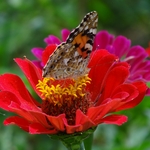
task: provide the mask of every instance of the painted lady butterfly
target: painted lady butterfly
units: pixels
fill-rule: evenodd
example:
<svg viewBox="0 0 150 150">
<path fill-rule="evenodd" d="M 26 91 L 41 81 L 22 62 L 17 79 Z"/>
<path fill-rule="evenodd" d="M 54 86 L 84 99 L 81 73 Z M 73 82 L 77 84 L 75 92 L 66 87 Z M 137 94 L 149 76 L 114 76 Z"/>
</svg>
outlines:
<svg viewBox="0 0 150 150">
<path fill-rule="evenodd" d="M 88 70 L 87 66 L 89 61 L 91 50 L 92 52 L 93 44 L 94 40 L 97 29 L 98 19 L 98 15 L 96 11 L 95 11 L 88 13 L 83 19 L 79 25 L 71 32 L 66 41 L 57 46 L 54 52 L 50 55 L 49 59 L 43 69 L 42 76 L 45 77 L 52 77 L 56 79 L 60 79 L 75 78 L 79 76 L 84 75 Z"/>
</svg>

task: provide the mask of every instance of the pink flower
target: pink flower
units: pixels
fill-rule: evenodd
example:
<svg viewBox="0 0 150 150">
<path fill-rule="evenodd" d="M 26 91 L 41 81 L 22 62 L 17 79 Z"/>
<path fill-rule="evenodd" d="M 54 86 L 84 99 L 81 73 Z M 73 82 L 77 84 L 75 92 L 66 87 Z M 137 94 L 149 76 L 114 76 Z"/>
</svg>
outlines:
<svg viewBox="0 0 150 150">
<path fill-rule="evenodd" d="M 146 83 L 150 81 L 150 60 L 147 59 L 148 55 L 148 54 L 145 50 L 145 49 L 138 45 L 134 46 L 131 46 L 131 40 L 130 40 L 125 37 L 121 35 L 116 37 L 113 35 L 104 30 L 100 31 L 96 34 L 96 35 L 93 47 L 93 51 L 100 49 L 105 49 L 109 51 L 110 53 L 114 54 L 119 57 L 119 59 L 123 62 L 128 62 L 130 65 L 130 74 L 128 78 L 128 80 L 129 82 L 134 81 L 142 81 Z M 43 49 L 42 50 L 38 48 L 37 48 L 32 49 L 32 52 L 39 60 L 35 62 L 34 60 L 34 62 L 38 67 L 43 68 L 43 63 L 42 65 L 41 60 Z M 61 41 L 56 37 L 52 35 L 51 35 L 44 39 L 47 45 L 55 44 L 57 45 L 61 43 Z M 62 30 L 62 41 L 65 41 L 67 37 L 70 33 L 70 31 L 66 29 Z M 150 89 L 147 90 L 147 95 L 150 95 Z M 37 54 L 38 52 L 38 56 Z M 40 58 L 39 56 L 40 54 Z"/>
</svg>

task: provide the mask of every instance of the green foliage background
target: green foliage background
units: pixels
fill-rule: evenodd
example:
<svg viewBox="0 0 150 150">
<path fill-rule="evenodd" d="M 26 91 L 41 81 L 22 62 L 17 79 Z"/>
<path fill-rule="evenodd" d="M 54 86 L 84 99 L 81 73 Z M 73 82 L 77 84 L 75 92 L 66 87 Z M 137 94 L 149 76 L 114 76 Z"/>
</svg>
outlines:
<svg viewBox="0 0 150 150">
<path fill-rule="evenodd" d="M 13 58 L 26 56 L 30 59 L 34 59 L 34 57 L 30 51 L 33 47 L 45 47 L 44 38 L 51 34 L 55 35 L 61 38 L 61 29 L 65 28 L 72 29 L 77 26 L 85 14 L 93 10 L 97 11 L 99 15 L 99 30 L 107 30 L 116 35 L 123 35 L 132 40 L 132 45 L 140 45 L 144 47 L 147 47 L 150 40 L 150 0 L 138 0 L 134 1 L 128 0 L 112 0 L 114 1 L 106 0 L 71 0 L 73 1 L 65 0 L 7 0 L 0 2 L 0 74 L 8 72 L 19 74 L 27 85 L 32 94 L 36 97 L 35 93 L 31 89 L 23 74 L 14 62 Z M 125 114 L 129 117 L 129 121 L 120 127 L 112 125 L 100 125 L 94 135 L 93 150 L 150 150 L 150 98 L 146 97 L 140 105 L 133 109 L 120 112 Z M 64 150 L 66 149 L 61 142 L 52 140 L 46 135 L 30 135 L 15 126 L 4 127 L 2 121 L 11 114 L 0 109 L 0 150 Z"/>
</svg>

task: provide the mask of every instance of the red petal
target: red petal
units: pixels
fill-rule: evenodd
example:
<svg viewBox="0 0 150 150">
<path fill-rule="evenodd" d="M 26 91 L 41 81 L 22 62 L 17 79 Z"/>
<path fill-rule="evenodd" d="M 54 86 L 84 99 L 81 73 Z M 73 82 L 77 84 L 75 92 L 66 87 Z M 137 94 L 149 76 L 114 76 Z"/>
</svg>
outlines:
<svg viewBox="0 0 150 150">
<path fill-rule="evenodd" d="M 7 91 L 1 91 L 0 93 L 1 99 L 0 103 L 0 107 L 4 109 L 15 113 L 24 118 L 26 118 L 26 120 L 31 121 L 35 121 L 35 116 L 32 115 L 30 111 L 39 111 L 39 109 L 35 104 L 31 103 L 30 102 L 23 99 L 21 97 L 19 100 L 17 96 L 12 93 Z"/>
<path fill-rule="evenodd" d="M 29 133 L 32 134 L 54 134 L 58 133 L 58 130 L 54 129 L 55 128 L 49 129 L 51 128 L 46 128 L 40 124 L 36 123 L 34 123 L 30 125 L 29 128 Z"/>
<path fill-rule="evenodd" d="M 101 50 L 97 50 L 91 53 L 90 60 L 88 66 L 89 68 L 93 68 L 92 67 L 97 65 L 98 62 L 100 65 L 99 61 L 103 58 L 108 55 L 112 55 L 114 59 L 117 58 L 117 57 L 111 54 L 106 50 L 104 49 L 99 49 Z"/>
<path fill-rule="evenodd" d="M 127 123 L 127 118 L 128 120 L 127 116 L 121 115 L 109 115 L 111 116 L 107 116 L 100 120 L 101 121 L 97 124 L 101 123 L 112 124 L 121 125 L 125 123 L 126 121 Z"/>
<path fill-rule="evenodd" d="M 121 105 L 125 105 L 124 104 L 134 100 L 139 94 L 139 92 L 136 88 L 136 87 L 131 84 L 121 84 L 123 85 L 119 85 L 115 90 L 113 94 L 114 94 L 113 98 L 117 98 L 117 96 L 121 91 L 121 93 L 124 92 L 129 95 L 127 96 L 126 94 L 126 97 L 120 97 L 120 102 L 116 106 L 113 111 L 118 111 L 119 108 L 123 106 Z"/>
<path fill-rule="evenodd" d="M 24 130 L 30 133 L 31 134 L 56 134 L 58 131 L 56 129 L 52 128 L 45 128 L 45 127 L 38 123 L 33 123 L 29 122 L 26 120 L 20 117 L 16 116 L 13 116 L 8 118 L 4 121 L 4 125 L 7 125 L 14 124 L 18 126 Z"/>
<path fill-rule="evenodd" d="M 7 111 L 11 111 L 13 110 L 9 107 L 12 101 L 14 101 L 16 103 L 20 104 L 20 101 L 17 99 L 15 95 L 9 92 L 5 91 L 1 91 L 0 94 L 1 99 L 0 100 L 0 108 L 1 108 Z"/>
<path fill-rule="evenodd" d="M 99 50 L 94 52 L 91 60 L 91 64 L 89 65 L 91 68 L 90 73 L 89 71 L 89 76 L 92 80 L 92 81 L 89 87 L 89 91 L 93 91 L 92 96 L 92 100 L 95 100 L 97 96 L 101 93 L 103 80 L 104 80 L 107 73 L 109 69 L 116 60 L 116 56 L 115 56 L 111 54 L 110 54 L 104 50 Z"/>
<path fill-rule="evenodd" d="M 26 120 L 20 117 L 16 116 L 13 116 L 8 118 L 4 121 L 4 125 L 7 125 L 14 124 L 18 126 L 24 130 L 28 132 L 29 130 L 29 122 Z"/>
<path fill-rule="evenodd" d="M 137 89 L 139 93 L 139 95 L 137 97 L 130 101 L 126 103 L 117 109 L 116 111 L 124 110 L 127 109 L 132 108 L 139 104 L 143 99 L 146 93 L 147 89 L 147 87 L 145 83 L 141 82 L 134 82 L 133 84 Z"/>
<path fill-rule="evenodd" d="M 64 123 L 66 128 L 66 133 L 71 134 L 76 132 L 80 126 L 81 125 L 68 125 L 67 121 L 65 119 Z"/>
<path fill-rule="evenodd" d="M 66 114 L 62 114 L 58 116 L 50 116 L 48 115 L 46 116 L 48 120 L 54 128 L 60 131 L 65 131 L 64 120 L 66 120 L 65 115 Z"/>
<path fill-rule="evenodd" d="M 117 100 L 113 99 L 114 100 L 110 99 L 107 99 L 107 103 L 104 104 L 96 107 L 92 107 L 88 109 L 87 116 L 96 124 L 98 124 L 99 120 L 100 120 L 107 114 L 111 112 L 112 112 L 113 108 L 119 103 L 120 99 L 115 99 Z"/>
<path fill-rule="evenodd" d="M 111 97 L 112 94 L 116 87 L 123 83 L 126 79 L 128 76 L 129 72 L 128 68 L 127 68 L 123 66 L 118 66 L 109 71 L 105 78 L 103 82 L 102 89 L 103 89 L 101 98 L 99 99 L 105 99 L 109 97 Z M 99 105 L 99 103 L 96 104 Z M 99 102 L 101 102 L 100 100 Z"/>
<path fill-rule="evenodd" d="M 29 110 L 24 106 L 25 108 L 23 109 L 21 105 L 25 102 L 24 101 L 19 105 L 17 102 L 17 97 L 11 93 L 9 92 L 2 91 L 0 94 L 3 93 L 3 95 L 0 95 L 0 96 L 4 96 L 4 101 L 1 101 L 0 105 L 5 106 L 1 108 L 5 108 L 6 106 L 6 109 L 19 115 L 23 117 L 27 120 L 32 124 L 38 124 L 39 128 L 41 126 L 43 126 L 42 130 L 43 129 L 45 128 L 45 130 L 46 132 L 51 133 L 52 131 L 47 132 L 49 131 L 47 130 L 53 129 L 51 130 L 65 131 L 64 123 L 63 123 L 65 116 L 64 114 L 60 115 L 57 117 L 53 116 L 49 116 L 45 114 L 40 111 L 40 108 L 35 109 L 31 109 L 31 108 Z M 11 120 L 11 122 L 17 121 L 18 120 Z M 40 131 L 38 128 L 38 132 L 42 132 L 40 128 Z M 27 106 L 28 107 L 30 107 L 30 106 L 29 102 Z M 15 123 L 18 124 L 19 127 L 19 123 Z M 27 109 L 28 111 L 25 110 Z"/>
<path fill-rule="evenodd" d="M 27 111 L 26 112 L 26 108 L 24 109 L 21 108 L 23 107 L 14 106 L 13 104 L 13 109 L 14 107 L 13 112 L 16 112 L 14 113 L 18 114 L 23 117 L 30 121 L 33 125 L 33 123 L 38 123 L 42 125 L 46 128 L 48 129 L 55 128 L 57 130 L 61 131 L 65 131 L 64 123 L 63 123 L 65 116 L 66 115 L 62 114 L 58 116 L 52 116 L 46 115 L 46 114 L 42 112 L 40 108 L 37 108 L 37 110 L 33 109 L 33 110 L 31 109 Z"/>
<path fill-rule="evenodd" d="M 49 56 L 53 53 L 56 48 L 56 45 L 54 44 L 50 44 L 52 45 L 47 46 L 43 52 L 42 57 L 42 61 L 44 64 L 44 66 L 47 62 L 49 58 Z"/>
<path fill-rule="evenodd" d="M 76 124 L 79 125 L 80 125 L 80 126 L 77 131 L 77 132 L 82 131 L 84 131 L 93 126 L 95 126 L 95 123 L 91 120 L 90 119 L 87 115 L 85 115 L 79 108 L 76 112 Z"/>
<path fill-rule="evenodd" d="M 150 56 L 150 47 L 145 49 L 148 55 Z"/>
<path fill-rule="evenodd" d="M 27 101 L 31 103 L 32 104 L 37 105 L 39 106 L 40 104 L 32 98 L 32 97 L 26 88 L 24 84 L 20 78 L 21 77 L 16 76 L 18 75 L 8 74 L 3 74 L 5 75 L 1 75 L 0 78 L 0 89 L 4 91 L 8 91 L 14 94 L 18 99 L 18 101 L 22 102 L 23 101 Z M 3 98 L 11 99 L 11 95 L 10 97 L 7 97 L 7 93 L 5 97 L 3 95 Z M 2 93 L 0 94 L 4 94 L 6 93 Z"/>
<path fill-rule="evenodd" d="M 85 115 L 82 111 L 78 109 L 76 112 L 76 121 L 75 125 L 68 125 L 67 121 L 64 121 L 64 123 L 66 127 L 66 132 L 69 134 L 76 132 L 79 132 L 84 131 L 88 129 L 93 126 L 95 126 L 94 122 L 93 122 L 89 119 L 87 115 Z"/>
<path fill-rule="evenodd" d="M 42 71 L 33 64 L 30 60 L 26 59 L 24 59 L 16 58 L 15 61 L 19 66 L 27 78 L 35 92 L 40 96 L 41 95 L 40 93 L 36 88 L 36 86 L 38 82 L 38 80 L 42 80 Z"/>
</svg>

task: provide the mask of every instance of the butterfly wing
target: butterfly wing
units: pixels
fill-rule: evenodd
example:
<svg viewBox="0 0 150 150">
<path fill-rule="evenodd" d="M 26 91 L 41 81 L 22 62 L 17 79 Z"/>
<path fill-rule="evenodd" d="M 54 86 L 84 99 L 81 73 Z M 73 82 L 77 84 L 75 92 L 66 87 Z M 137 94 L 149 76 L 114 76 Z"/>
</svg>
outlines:
<svg viewBox="0 0 150 150">
<path fill-rule="evenodd" d="M 74 78 L 79 75 L 85 74 L 86 71 L 87 73 L 87 66 L 89 59 L 89 57 L 93 47 L 93 43 L 96 32 L 98 19 L 97 12 L 93 11 L 93 12 L 88 13 L 83 19 L 79 25 L 71 32 L 66 41 L 57 46 L 55 50 L 52 55 L 50 55 L 49 59 L 43 69 L 42 77 L 52 77 L 56 79 Z"/>
<path fill-rule="evenodd" d="M 91 51 L 92 51 L 94 39 L 97 31 L 98 17 L 98 15 L 96 11 L 94 11 L 89 13 L 83 18 L 83 19 L 79 25 L 80 26 L 78 26 L 71 32 L 66 41 L 67 43 L 71 43 L 76 46 L 77 50 L 80 55 L 82 55 L 83 58 L 86 58 Z"/>
</svg>

